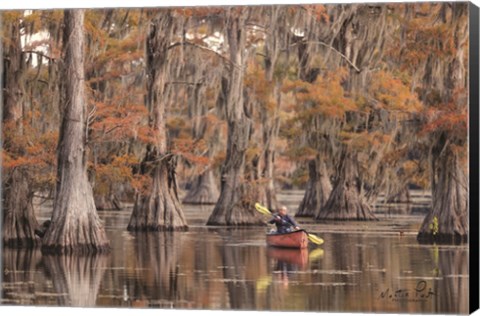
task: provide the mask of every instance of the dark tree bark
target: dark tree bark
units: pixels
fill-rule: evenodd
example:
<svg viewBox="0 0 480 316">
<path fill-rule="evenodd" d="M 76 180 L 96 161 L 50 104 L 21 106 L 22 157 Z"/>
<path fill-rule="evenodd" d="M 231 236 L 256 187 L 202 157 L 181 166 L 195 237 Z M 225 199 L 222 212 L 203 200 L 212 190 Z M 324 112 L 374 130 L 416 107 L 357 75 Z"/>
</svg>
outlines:
<svg viewBox="0 0 480 316">
<path fill-rule="evenodd" d="M 174 19 L 169 10 L 163 10 L 151 23 L 146 45 L 147 70 L 148 76 L 146 101 L 149 112 L 150 126 L 155 132 L 155 144 L 147 146 L 147 152 L 142 163 L 142 172 L 151 176 L 153 182 L 151 190 L 148 194 L 137 194 L 132 214 L 127 230 L 134 231 L 186 230 L 188 226 L 178 197 L 175 171 L 176 159 L 167 149 L 166 110 L 166 85 L 168 73 L 168 62 L 167 55 L 174 29 Z"/>
<path fill-rule="evenodd" d="M 319 220 L 376 220 L 372 210 L 360 194 L 361 186 L 359 182 L 355 154 L 344 144 L 338 169 L 338 174 L 332 191 L 325 205 L 316 216 L 315 218 Z"/>
<path fill-rule="evenodd" d="M 109 250 L 109 243 L 102 223 L 96 211 L 92 189 L 87 177 L 86 162 L 86 110 L 84 84 L 84 65 L 83 61 L 84 35 L 83 26 L 84 10 L 65 10 L 64 15 L 65 28 L 64 39 L 64 70 L 63 75 L 64 81 L 62 85 L 63 91 L 63 116 L 57 152 L 58 165 L 57 176 L 57 185 L 51 224 L 47 230 L 43 239 L 42 252 L 61 253 L 95 253 Z"/>
<path fill-rule="evenodd" d="M 225 90 L 225 110 L 228 126 L 227 152 L 221 173 L 221 191 L 219 199 L 206 225 L 264 225 L 263 221 L 260 215 L 255 211 L 254 206 L 256 199 L 256 191 L 248 185 L 244 178 L 245 160 L 245 154 L 248 146 L 251 129 L 251 120 L 244 105 L 243 90 L 244 67 L 246 63 L 245 49 L 246 37 L 245 23 L 248 9 L 244 8 L 229 8 L 226 14 L 226 39 L 228 46 L 229 58 L 232 63 L 229 67 L 229 78 L 223 79 Z"/>
<path fill-rule="evenodd" d="M 33 189 L 30 185 L 28 172 L 24 166 L 15 167 L 10 170 L 3 169 L 3 179 L 2 184 L 4 197 L 2 201 L 3 215 L 3 219 L 2 240 L 5 245 L 18 247 L 31 246 L 35 245 L 37 241 L 34 232 L 38 225 L 34 212 L 33 205 Z M 22 54 L 21 43 L 20 21 L 16 21 L 5 27 L 5 39 L 3 45 L 4 49 L 3 64 L 3 125 L 4 129 L 9 128 L 9 134 L 23 135 L 23 126 L 25 83 L 24 75 L 26 65 Z M 3 138 L 3 144 L 4 150 L 8 151 L 13 144 L 13 140 L 8 138 Z"/>
<path fill-rule="evenodd" d="M 297 217 L 309 217 L 316 216 L 324 206 L 332 191 L 332 187 L 325 161 L 324 162 L 318 154 L 317 159 L 309 161 L 308 165 L 309 171 L 309 178 L 303 199 L 302 200 L 295 215 Z"/>
</svg>

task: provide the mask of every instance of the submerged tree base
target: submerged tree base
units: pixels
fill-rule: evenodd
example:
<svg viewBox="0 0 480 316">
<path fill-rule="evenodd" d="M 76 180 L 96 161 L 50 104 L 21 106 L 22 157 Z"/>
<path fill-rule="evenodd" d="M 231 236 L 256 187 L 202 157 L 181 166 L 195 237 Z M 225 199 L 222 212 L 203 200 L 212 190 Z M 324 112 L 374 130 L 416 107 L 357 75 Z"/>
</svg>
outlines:
<svg viewBox="0 0 480 316">
<path fill-rule="evenodd" d="M 95 195 L 94 197 L 95 205 L 97 210 L 122 210 L 123 208 L 121 201 L 120 201 L 116 195 L 112 195 L 108 196 L 104 195 Z"/>
<path fill-rule="evenodd" d="M 450 244 L 457 245 L 468 242 L 468 236 L 466 235 L 454 234 L 442 234 L 436 233 L 438 234 L 428 233 L 419 233 L 417 236 L 417 241 L 421 244 Z"/>
<path fill-rule="evenodd" d="M 104 245 L 83 244 L 73 245 L 54 245 L 50 246 L 46 245 L 42 246 L 41 250 L 42 254 L 57 255 L 71 255 L 69 254 L 78 255 L 89 255 L 102 254 L 106 254 L 110 253 L 111 249 L 108 244 Z"/>
<path fill-rule="evenodd" d="M 226 204 L 228 205 L 217 204 L 209 218 L 206 225 L 211 226 L 262 226 L 266 225 L 264 219 L 255 209 L 254 205 L 250 205 L 250 203 L 245 203 L 239 202 L 235 205 Z"/>
<path fill-rule="evenodd" d="M 4 239 L 3 242 L 3 246 L 9 248 L 33 248 L 39 245 L 39 241 L 35 239 L 29 238 L 18 239 L 14 238 L 15 239 Z"/>
<path fill-rule="evenodd" d="M 133 209 L 127 229 L 129 231 L 184 231 L 188 229 L 188 225 L 178 198 L 175 171 L 175 161 L 170 158 L 161 160 L 156 167 L 151 170 L 151 175 L 153 179 L 152 191 L 147 194 L 137 194 Z M 155 153 L 151 156 L 148 152 L 144 162 L 152 161 L 152 157 L 156 157 Z"/>
<path fill-rule="evenodd" d="M 178 226 L 172 227 L 174 226 L 155 225 L 151 225 L 131 226 L 129 225 L 127 228 L 128 231 L 133 232 L 162 232 L 166 231 L 175 232 L 188 231 L 188 227 L 187 225 L 183 226 Z"/>
<path fill-rule="evenodd" d="M 342 186 L 338 186 L 332 193 L 324 208 L 322 208 L 315 218 L 317 220 L 335 220 L 346 221 L 350 220 L 355 221 L 379 221 L 372 211 L 370 206 L 358 195 L 356 191 L 347 185 Z"/>
</svg>

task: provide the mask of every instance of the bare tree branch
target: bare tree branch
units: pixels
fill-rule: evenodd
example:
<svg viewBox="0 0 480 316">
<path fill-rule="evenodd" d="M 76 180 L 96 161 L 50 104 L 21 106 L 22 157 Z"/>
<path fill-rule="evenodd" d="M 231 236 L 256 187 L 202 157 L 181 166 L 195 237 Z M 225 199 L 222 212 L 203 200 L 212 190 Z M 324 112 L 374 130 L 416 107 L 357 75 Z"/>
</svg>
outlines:
<svg viewBox="0 0 480 316">
<path fill-rule="evenodd" d="M 43 53 L 38 51 L 28 50 L 26 51 L 22 51 L 22 54 L 36 54 L 48 59 L 52 61 L 55 61 L 56 59 L 47 55 L 46 55 Z"/>
<path fill-rule="evenodd" d="M 238 69 L 242 69 L 242 67 L 241 66 L 236 64 L 229 59 L 217 52 L 207 47 L 195 44 L 196 43 L 186 42 L 177 42 L 168 47 L 168 50 L 184 45 L 186 45 L 198 48 L 212 53 L 216 55 L 225 61 L 229 64 L 233 66 Z"/>
<path fill-rule="evenodd" d="M 178 81 L 171 81 L 173 82 L 168 82 L 165 84 L 177 84 L 182 85 L 180 84 L 189 85 L 195 86 L 198 85 L 203 85 L 203 81 L 197 82 Z"/>
<path fill-rule="evenodd" d="M 290 46 L 295 46 L 301 43 L 318 44 L 326 47 L 330 49 L 338 54 L 354 69 L 359 73 L 362 71 L 350 60 L 343 54 L 332 46 L 320 41 L 302 41 L 304 42 L 299 42 L 291 44 Z"/>
</svg>

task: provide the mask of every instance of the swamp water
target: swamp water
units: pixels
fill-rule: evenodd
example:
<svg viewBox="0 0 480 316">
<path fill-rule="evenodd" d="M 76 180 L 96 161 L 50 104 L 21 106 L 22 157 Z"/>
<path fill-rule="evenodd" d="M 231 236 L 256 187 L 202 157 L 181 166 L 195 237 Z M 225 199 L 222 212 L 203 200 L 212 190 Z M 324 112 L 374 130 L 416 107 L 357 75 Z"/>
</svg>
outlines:
<svg viewBox="0 0 480 316">
<path fill-rule="evenodd" d="M 424 207 L 429 200 L 417 191 L 411 206 L 379 204 L 376 209 L 378 222 L 315 223 L 309 219 L 297 219 L 303 228 L 322 237 L 326 241 L 320 248 L 312 245 L 305 251 L 268 248 L 265 242 L 266 227 L 237 228 L 207 227 L 203 225 L 214 206 L 184 206 L 190 228 L 188 232 L 133 234 L 126 231 L 131 209 L 98 212 L 105 222 L 112 249 L 110 255 L 92 256 L 42 256 L 40 250 L 25 250 L 3 249 L 0 303 L 4 305 L 76 306 L 89 307 L 148 307 L 153 308 L 311 311 L 468 314 L 469 287 L 468 258 L 468 245 L 453 246 L 419 245 L 416 240 L 416 234 L 424 216 Z M 302 196 L 303 191 L 286 191 L 278 197 L 293 213 Z M 49 208 L 43 208 L 38 215 L 40 223 L 49 217 Z"/>
</svg>

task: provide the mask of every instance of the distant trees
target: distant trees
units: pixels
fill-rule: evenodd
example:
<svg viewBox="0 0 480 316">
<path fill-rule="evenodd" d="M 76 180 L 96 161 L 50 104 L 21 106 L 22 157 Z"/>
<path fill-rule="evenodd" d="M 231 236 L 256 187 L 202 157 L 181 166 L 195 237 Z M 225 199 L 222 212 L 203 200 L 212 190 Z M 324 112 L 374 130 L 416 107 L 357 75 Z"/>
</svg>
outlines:
<svg viewBox="0 0 480 316">
<path fill-rule="evenodd" d="M 31 177 L 29 170 L 36 162 L 26 158 L 26 152 L 31 146 L 25 137 L 29 130 L 23 126 L 27 121 L 28 114 L 25 105 L 25 77 L 27 69 L 21 45 L 21 25 L 18 14 L 13 14 L 5 18 L 2 27 L 5 33 L 2 43 L 4 52 L 3 61 L 3 119 L 4 132 L 3 137 L 3 182 L 3 191 L 4 197 L 2 201 L 3 217 L 2 238 L 4 245 L 31 246 L 35 244 L 36 240 L 34 232 L 38 225 L 34 212 L 33 203 L 34 188 L 30 187 Z"/>
<path fill-rule="evenodd" d="M 306 189 L 296 215 L 313 217 L 317 220 L 375 220 L 373 206 L 381 193 L 387 201 L 408 200 L 408 187 L 413 184 L 432 190 L 432 210 L 423 222 L 418 238 L 423 241 L 465 240 L 468 232 L 467 124 L 468 11 L 464 4 L 350 4 L 346 5 L 317 5 L 158 9 L 124 9 L 86 10 L 84 23 L 74 24 L 85 34 L 84 48 L 71 46 L 80 39 L 66 35 L 74 29 L 64 28 L 62 11 L 11 12 L 4 16 L 3 103 L 4 220 L 3 239 L 7 245 L 34 245 L 36 223 L 32 197 L 55 198 L 53 222 L 44 239 L 46 248 L 72 252 L 75 247 L 102 249 L 108 244 L 94 209 L 121 209 L 123 202 L 135 202 L 128 231 L 184 230 L 188 227 L 180 203 L 215 204 L 207 225 L 263 225 L 263 220 L 252 208 L 257 201 L 273 209 L 278 206 L 277 192 L 281 185 Z M 70 221 L 77 220 L 99 233 L 86 233 L 84 241 L 73 241 Z M 59 221 L 70 235 L 62 242 Z M 76 20 L 70 12 L 65 17 L 65 22 Z M 58 162 L 53 157 L 58 143 Z M 70 73 L 80 74 L 69 81 Z M 85 194 L 81 199 L 72 192 Z"/>
</svg>

